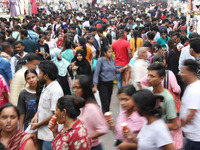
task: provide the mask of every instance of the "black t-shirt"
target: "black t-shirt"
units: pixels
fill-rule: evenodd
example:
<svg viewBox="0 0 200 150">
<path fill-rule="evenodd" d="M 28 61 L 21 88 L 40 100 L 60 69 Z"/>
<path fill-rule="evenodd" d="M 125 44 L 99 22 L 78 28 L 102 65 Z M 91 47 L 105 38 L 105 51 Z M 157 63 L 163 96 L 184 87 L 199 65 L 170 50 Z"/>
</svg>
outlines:
<svg viewBox="0 0 200 150">
<path fill-rule="evenodd" d="M 24 114 L 25 116 L 24 121 L 24 125 L 26 129 L 37 111 L 37 106 L 38 108 L 36 101 L 36 92 L 29 91 L 28 89 L 23 89 L 25 90 L 22 90 L 19 96 L 18 100 L 18 104 L 17 108 L 18 107 L 20 111 L 20 114 Z"/>
<path fill-rule="evenodd" d="M 102 37 L 100 43 L 101 41 L 100 45 L 101 43 L 101 56 L 104 56 L 105 47 L 108 46 L 109 46 L 109 40 L 105 37 L 104 36 Z"/>
<path fill-rule="evenodd" d="M 44 51 L 42 52 L 49 53 L 49 48 L 48 44 L 44 43 L 46 44 L 42 45 L 38 43 L 38 51 L 40 52 Z M 37 55 L 40 55 L 43 59 L 43 56 L 39 54 Z"/>
</svg>

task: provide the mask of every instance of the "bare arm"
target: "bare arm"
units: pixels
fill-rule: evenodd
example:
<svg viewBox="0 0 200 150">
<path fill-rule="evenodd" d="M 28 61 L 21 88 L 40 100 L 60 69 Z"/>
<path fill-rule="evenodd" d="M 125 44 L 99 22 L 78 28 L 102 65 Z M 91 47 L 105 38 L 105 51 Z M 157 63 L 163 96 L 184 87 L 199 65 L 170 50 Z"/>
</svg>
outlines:
<svg viewBox="0 0 200 150">
<path fill-rule="evenodd" d="M 23 126 L 25 115 L 24 114 L 20 114 L 19 125 L 19 129 L 22 130 L 23 130 Z"/>
<path fill-rule="evenodd" d="M 128 49 L 129 60 L 130 59 L 132 58 L 132 53 L 131 49 Z"/>
<path fill-rule="evenodd" d="M 178 126 L 176 118 L 175 119 L 171 119 L 170 118 L 169 123 L 166 124 L 169 129 L 170 130 L 174 130 L 178 129 Z"/>
<path fill-rule="evenodd" d="M 193 118 L 197 110 L 195 109 L 190 109 L 190 113 L 189 114 L 185 120 L 181 120 L 181 126 L 183 126 L 190 122 Z"/>
<path fill-rule="evenodd" d="M 105 134 L 101 133 L 100 133 L 96 131 L 89 136 L 93 139 L 95 139 Z"/>
<path fill-rule="evenodd" d="M 26 144 L 24 148 L 24 150 L 36 150 L 35 144 L 34 143 L 32 139 L 29 139 Z"/>
<path fill-rule="evenodd" d="M 167 145 L 166 145 L 161 148 L 164 150 L 175 150 L 175 149 L 172 143 Z"/>
</svg>

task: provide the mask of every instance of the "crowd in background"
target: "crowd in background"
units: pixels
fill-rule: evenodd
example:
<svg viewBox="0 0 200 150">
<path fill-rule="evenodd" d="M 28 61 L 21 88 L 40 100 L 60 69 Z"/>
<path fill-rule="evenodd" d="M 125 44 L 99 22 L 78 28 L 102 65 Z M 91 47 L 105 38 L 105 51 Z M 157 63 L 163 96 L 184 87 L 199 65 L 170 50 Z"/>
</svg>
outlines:
<svg viewBox="0 0 200 150">
<path fill-rule="evenodd" d="M 73 150 L 102 150 L 103 146 L 100 137 L 112 130 L 115 135 L 117 149 L 124 150 L 136 149 L 141 150 L 156 150 L 160 149 L 171 150 L 184 148 L 186 150 L 200 150 L 200 94 L 200 35 L 186 25 L 186 17 L 181 11 L 174 8 L 167 9 L 165 3 L 135 3 L 124 5 L 90 6 L 84 7 L 80 4 L 78 10 L 55 11 L 49 10 L 51 14 L 42 13 L 32 16 L 26 16 L 22 18 L 0 18 L 0 137 L 1 147 L 7 150 L 33 150 L 37 149 L 48 150 Z M 111 99 L 114 85 L 117 83 L 120 114 L 115 122 L 112 117 L 107 118 L 104 114 L 110 112 Z M 186 139 L 185 146 L 183 141 L 184 137 Z M 51 117 L 56 117 L 57 122 Z"/>
</svg>

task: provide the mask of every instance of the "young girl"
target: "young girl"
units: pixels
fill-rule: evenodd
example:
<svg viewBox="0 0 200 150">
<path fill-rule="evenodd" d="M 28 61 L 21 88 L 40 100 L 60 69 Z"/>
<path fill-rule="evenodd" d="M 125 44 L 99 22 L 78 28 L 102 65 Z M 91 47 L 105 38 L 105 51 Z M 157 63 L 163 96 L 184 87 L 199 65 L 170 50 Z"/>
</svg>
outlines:
<svg viewBox="0 0 200 150">
<path fill-rule="evenodd" d="M 120 69 L 116 69 L 115 65 L 115 61 L 112 59 L 112 55 L 113 53 L 112 48 L 108 46 L 108 47 L 105 48 L 104 54 L 105 56 L 98 59 L 98 61 L 95 70 L 93 80 L 94 88 L 94 92 L 96 92 L 98 88 L 102 105 L 103 111 L 106 112 L 110 110 L 110 105 L 113 88 L 113 81 L 115 78 L 117 72 L 121 72 L 125 70 L 128 67 L 126 66 Z"/>
<path fill-rule="evenodd" d="M 135 104 L 135 107 L 137 111 L 140 115 L 146 117 L 147 121 L 139 133 L 136 141 L 136 137 L 132 135 L 131 137 L 131 133 L 130 130 L 126 133 L 125 133 L 128 138 L 131 139 L 137 143 L 137 148 L 140 150 L 152 150 L 150 149 L 157 150 L 163 149 L 166 150 L 175 150 L 171 136 L 169 131 L 164 121 L 159 118 L 162 116 L 162 110 L 160 106 L 161 101 L 162 103 L 163 97 L 161 96 L 155 96 L 151 91 L 147 90 L 141 90 L 136 93 L 132 96 Z"/>
<path fill-rule="evenodd" d="M 19 130 L 20 129 L 25 131 L 37 111 L 37 108 L 38 102 L 36 101 L 37 97 L 36 92 L 38 85 L 38 79 L 36 71 L 33 69 L 28 69 L 24 74 L 26 82 L 28 85 L 28 87 L 21 91 L 20 96 L 19 94 L 18 104 L 17 108 L 18 107 L 20 111 Z"/>
<path fill-rule="evenodd" d="M 156 42 L 161 45 L 161 47 L 165 48 L 167 51 L 167 43 L 170 38 L 170 37 L 167 36 L 167 30 L 163 29 L 160 33 L 161 36 Z"/>
<path fill-rule="evenodd" d="M 49 52 L 50 52 L 55 48 L 57 48 L 57 45 L 55 40 L 53 39 L 51 39 L 51 33 L 47 31 L 45 33 L 45 39 L 44 43 L 48 44 L 49 48 Z"/>
<path fill-rule="evenodd" d="M 92 89 L 92 85 L 90 77 L 89 77 L 85 75 L 82 75 L 77 78 L 74 83 L 73 90 L 74 94 L 75 94 L 83 98 L 84 98 L 86 104 L 85 105 L 82 109 L 81 107 L 81 112 L 77 119 L 79 119 L 84 122 L 85 125 L 92 140 L 92 146 L 91 150 L 102 150 L 102 146 L 99 137 L 107 133 L 108 131 L 108 127 L 105 119 L 99 107 L 96 102 Z"/>
<path fill-rule="evenodd" d="M 63 44 L 63 40 L 62 33 L 59 33 L 58 36 L 57 46 L 60 50 L 61 49 Z"/>
<path fill-rule="evenodd" d="M 125 122 L 128 124 L 128 128 L 130 129 L 131 133 L 137 136 L 137 135 L 141 129 L 145 122 L 145 118 L 141 117 L 135 110 L 135 104 L 133 99 L 132 96 L 136 91 L 136 90 L 133 85 L 124 85 L 118 92 L 119 102 L 123 109 L 124 110 L 118 117 L 115 126 L 112 119 L 106 121 L 108 122 L 108 123 L 115 133 L 117 141 L 119 141 L 118 145 L 118 149 L 132 149 L 136 148 L 137 145 L 130 140 L 129 140 L 124 136 L 123 129 L 121 125 Z"/>
<path fill-rule="evenodd" d="M 36 51 L 36 55 L 37 53 L 40 57 L 41 56 L 42 59 L 46 59 L 50 58 L 49 52 L 49 48 L 48 44 L 44 43 L 45 39 L 45 35 L 41 34 L 39 35 L 38 46 L 38 50 Z"/>
</svg>

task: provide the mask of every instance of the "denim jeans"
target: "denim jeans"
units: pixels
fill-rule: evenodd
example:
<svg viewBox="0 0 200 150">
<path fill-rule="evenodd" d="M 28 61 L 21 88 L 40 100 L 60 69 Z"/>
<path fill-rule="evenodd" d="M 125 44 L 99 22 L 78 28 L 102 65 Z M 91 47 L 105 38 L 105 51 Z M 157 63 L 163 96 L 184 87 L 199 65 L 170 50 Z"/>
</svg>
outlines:
<svg viewBox="0 0 200 150">
<path fill-rule="evenodd" d="M 190 141 L 192 140 L 187 139 L 185 146 L 185 150 L 200 150 L 200 142 Z"/>
<path fill-rule="evenodd" d="M 123 76 L 125 72 L 124 70 L 123 72 L 119 73 L 116 74 L 116 76 L 118 91 L 123 85 Z M 117 69 L 123 68 L 125 66 L 116 66 Z"/>
<path fill-rule="evenodd" d="M 91 148 L 91 150 L 103 150 L 102 145 L 100 144 L 96 146 Z"/>
<path fill-rule="evenodd" d="M 50 141 L 42 141 L 42 150 L 52 150 L 52 142 Z"/>
</svg>

